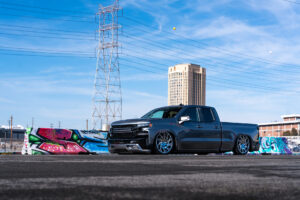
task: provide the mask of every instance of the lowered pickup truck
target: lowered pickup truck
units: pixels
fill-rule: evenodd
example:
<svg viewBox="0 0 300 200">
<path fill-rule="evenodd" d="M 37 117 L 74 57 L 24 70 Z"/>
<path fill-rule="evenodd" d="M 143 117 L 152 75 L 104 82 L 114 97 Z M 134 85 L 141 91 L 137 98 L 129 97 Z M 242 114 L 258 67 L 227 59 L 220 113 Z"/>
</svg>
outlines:
<svg viewBox="0 0 300 200">
<path fill-rule="evenodd" d="M 186 106 L 181 105 L 179 106 L 170 106 L 158 108 L 151 111 L 139 119 L 134 119 L 117 121 L 112 123 L 108 136 L 108 145 L 110 153 L 135 152 L 149 152 L 161 154 L 168 154 L 174 152 L 212 153 L 218 153 L 231 151 L 235 154 L 244 155 L 251 151 L 257 151 L 259 148 L 259 138 L 258 125 L 254 124 L 236 123 L 221 122 L 215 108 L 206 106 L 194 106 L 190 105 Z"/>
</svg>

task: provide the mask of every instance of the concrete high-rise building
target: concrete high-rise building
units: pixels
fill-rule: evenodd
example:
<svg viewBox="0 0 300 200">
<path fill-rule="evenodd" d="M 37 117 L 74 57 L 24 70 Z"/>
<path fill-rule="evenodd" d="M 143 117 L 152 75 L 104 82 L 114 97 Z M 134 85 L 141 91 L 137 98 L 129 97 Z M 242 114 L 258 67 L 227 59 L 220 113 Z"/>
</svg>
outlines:
<svg viewBox="0 0 300 200">
<path fill-rule="evenodd" d="M 181 104 L 188 105 L 205 105 L 206 93 L 206 69 L 194 64 L 179 64 L 174 66 L 169 67 L 168 76 L 168 105 L 177 105 Z"/>
</svg>

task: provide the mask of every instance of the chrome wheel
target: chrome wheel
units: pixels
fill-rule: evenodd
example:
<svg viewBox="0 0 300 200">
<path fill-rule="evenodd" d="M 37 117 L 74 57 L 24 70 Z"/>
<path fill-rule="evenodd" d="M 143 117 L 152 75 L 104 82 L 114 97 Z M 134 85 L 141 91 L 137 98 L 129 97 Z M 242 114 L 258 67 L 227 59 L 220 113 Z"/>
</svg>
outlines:
<svg viewBox="0 0 300 200">
<path fill-rule="evenodd" d="M 157 137 L 156 135 L 155 145 L 157 152 L 163 154 L 167 154 L 171 152 L 173 148 L 174 144 L 173 138 L 171 134 L 167 132 L 160 132 L 162 133 L 158 133 Z"/>
<path fill-rule="evenodd" d="M 239 154 L 243 154 L 241 155 L 247 154 L 250 148 L 250 142 L 249 137 L 242 135 L 237 138 L 236 146 Z"/>
</svg>

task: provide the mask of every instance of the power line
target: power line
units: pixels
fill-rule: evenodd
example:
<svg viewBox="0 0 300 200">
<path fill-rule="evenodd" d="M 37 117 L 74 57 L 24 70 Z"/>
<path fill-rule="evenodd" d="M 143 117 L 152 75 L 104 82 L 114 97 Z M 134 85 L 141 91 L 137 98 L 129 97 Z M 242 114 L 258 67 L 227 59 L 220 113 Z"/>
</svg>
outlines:
<svg viewBox="0 0 300 200">
<path fill-rule="evenodd" d="M 293 1 L 289 0 L 283 0 L 283 1 L 295 4 L 300 4 L 300 2 Z"/>
<path fill-rule="evenodd" d="M 262 62 L 267 64 L 278 65 L 283 65 L 296 67 L 293 65 L 285 63 L 276 62 L 266 59 L 248 55 L 240 53 L 240 51 L 237 56 L 237 52 L 233 52 L 219 47 L 212 47 L 205 43 L 197 40 L 191 39 L 182 35 L 179 35 L 175 33 L 172 33 L 168 31 L 161 30 L 161 32 L 167 33 L 168 34 L 174 36 L 174 35 L 185 39 L 190 41 L 195 42 L 189 45 L 191 45 L 196 47 L 200 47 L 194 44 L 194 43 L 201 44 L 199 45 L 205 46 L 212 49 L 215 49 L 215 51 L 218 51 L 234 57 L 241 58 L 249 58 L 253 60 L 257 60 L 258 62 Z M 145 27 L 149 28 L 149 25 L 143 23 L 137 20 L 124 16 L 123 17 L 123 18 L 136 23 L 144 26 Z M 176 41 L 180 43 L 184 43 L 183 42 L 169 37 L 167 37 L 171 40 Z M 138 29 L 139 29 L 147 33 L 152 33 L 139 28 L 135 28 Z M 150 27 L 154 27 L 152 26 L 150 25 Z M 297 67 L 299 67 L 298 64 Z"/>
<path fill-rule="evenodd" d="M 255 73 L 251 71 L 247 71 L 246 74 L 242 75 L 242 77 L 245 77 L 249 79 L 253 80 L 253 76 L 249 76 L 249 72 L 251 75 L 251 73 L 257 75 L 255 78 L 255 80 L 259 80 L 267 82 L 269 82 L 271 81 L 267 79 L 265 74 L 259 73 Z M 210 67 L 209 70 L 220 73 L 222 71 L 218 70 L 216 70 L 213 68 L 220 65 L 212 63 L 214 64 L 207 62 L 203 62 L 203 58 L 201 61 L 201 66 Z M 151 60 L 130 55 L 136 59 L 144 61 L 146 61 L 147 63 L 169 66 L 174 64 L 165 64 L 154 62 Z M 230 67 L 226 67 L 228 68 L 233 72 L 242 73 L 246 71 L 235 70 L 230 68 Z M 286 83 L 286 81 L 278 79 L 276 82 L 281 82 Z M 300 82 L 295 80 L 294 83 L 298 83 Z M 226 73 L 227 75 L 230 74 L 227 70 Z M 153 68 L 157 68 L 156 65 L 152 67 Z M 163 69 L 163 71 L 166 71 L 168 69 Z M 130 49 L 131 52 L 135 50 L 131 49 Z M 177 57 L 176 58 L 180 58 L 180 56 L 175 56 Z M 224 66 L 225 65 L 221 65 L 222 69 Z M 175 57 L 174 57 L 173 61 L 174 61 Z M 289 78 L 291 78 L 290 75 Z M 129 54 L 128 56 L 130 56 Z M 160 70 L 162 70 L 161 68 Z M 278 75 L 280 75 L 279 73 Z M 282 75 L 281 76 L 282 78 Z"/>
<path fill-rule="evenodd" d="M 166 47 L 165 45 L 152 42 L 150 38 L 150 40 L 148 39 L 144 39 L 137 37 L 126 35 L 125 36 L 127 37 L 143 41 L 145 43 L 147 43 L 151 45 L 152 46 L 156 46 L 156 47 L 165 49 L 172 52 L 172 50 L 170 50 L 170 47 Z M 290 70 L 287 70 L 277 69 L 272 68 L 271 70 L 277 71 L 279 72 L 283 72 L 294 73 L 299 71 Z M 183 52 L 184 56 L 187 52 L 186 50 L 184 51 L 180 49 L 182 48 L 178 47 L 177 46 L 177 50 Z M 241 63 L 236 61 L 232 61 L 232 60 L 229 62 L 234 63 L 245 65 L 245 63 Z M 248 64 L 246 64 L 246 66 L 251 66 Z M 165 53 L 164 51 L 163 53 Z M 173 54 L 172 56 L 174 56 Z M 224 64 L 223 62 L 222 64 Z"/>
<path fill-rule="evenodd" d="M 181 48 L 177 48 L 178 52 L 174 51 L 173 51 L 169 48 L 164 45 L 155 43 L 148 39 L 148 40 L 140 38 L 127 35 L 125 35 L 126 37 L 133 38 L 133 39 L 143 41 L 143 42 L 155 47 L 157 47 L 161 49 L 165 49 L 169 51 L 170 52 L 174 52 L 176 55 L 169 54 L 164 51 L 160 50 L 161 52 L 159 53 L 163 54 L 168 55 L 172 57 L 173 60 L 174 56 L 182 58 L 182 56 L 179 56 L 178 53 L 182 52 L 183 55 L 186 55 L 187 53 L 186 49 L 184 52 Z M 214 59 L 214 63 L 218 63 L 223 65 L 228 66 L 233 70 L 238 70 L 232 67 L 233 66 L 232 63 L 240 64 L 244 66 L 251 66 L 248 64 L 242 63 L 234 61 L 229 61 L 231 62 L 230 65 L 226 63 L 215 60 Z M 279 73 L 286 72 L 290 73 L 294 73 L 297 71 L 284 70 L 274 69 L 269 70 L 269 71 L 273 70 L 279 72 Z M 210 61 L 209 60 L 205 58 L 201 58 L 201 61 L 204 60 Z M 144 45 L 142 48 L 150 49 L 151 51 L 151 48 L 146 48 Z M 136 43 L 133 45 L 138 46 L 138 44 Z M 239 70 L 237 71 L 242 71 L 240 70 Z M 251 72 L 249 73 L 254 73 L 252 72 Z"/>
<path fill-rule="evenodd" d="M 32 16 L 24 15 L 20 15 L 8 13 L 0 13 L 0 15 L 11 16 L 19 17 L 32 18 L 47 20 L 62 21 L 82 23 L 86 23 L 95 24 L 95 22 L 87 21 L 74 20 L 64 19 L 60 19 L 62 18 L 58 19 L 41 17 Z"/>
<path fill-rule="evenodd" d="M 14 53 L 0 52 L 0 54 L 4 55 L 17 56 L 26 56 L 41 57 L 72 57 L 76 56 L 77 57 L 86 58 L 95 59 L 95 56 L 91 57 L 93 56 L 87 57 L 89 56 L 74 55 L 70 54 L 72 55 L 40 55 L 32 54 L 33 53 L 37 53 L 35 52 L 28 52 L 31 53 L 31 54 L 18 53 Z"/>
<path fill-rule="evenodd" d="M 91 41 L 96 41 L 96 39 L 92 39 L 78 38 L 64 37 L 50 36 L 38 35 L 22 34 L 8 33 L 0 32 L 0 35 L 5 35 L 20 36 L 25 37 L 23 36 L 28 37 L 32 37 L 45 38 L 60 39 L 76 40 Z"/>
<path fill-rule="evenodd" d="M 31 6 L 23 4 L 19 4 L 18 2 L 18 4 L 9 2 L 10 3 L 6 2 L 0 1 L 3 5 L 4 4 L 16 6 L 25 7 L 38 9 L 43 10 L 56 12 L 67 13 L 72 13 L 73 15 L 74 11 L 74 10 L 64 10 L 60 9 L 48 8 L 45 7 Z M 92 14 L 89 12 L 75 11 L 77 13 L 88 14 Z"/>
<path fill-rule="evenodd" d="M 72 56 L 72 57 L 76 56 L 78 57 L 95 58 L 95 56 L 91 53 L 82 52 L 72 51 L 58 51 L 54 50 L 38 49 L 19 48 L 16 48 L 4 46 L 0 46 L 0 51 L 7 51 L 5 52 L 0 52 L 2 54 L 7 55 L 26 56 L 43 56 L 50 57 L 48 56 L 55 57 L 68 57 Z M 20 53 L 9 53 L 12 51 L 17 52 L 22 52 Z"/>
<path fill-rule="evenodd" d="M 51 10 L 55 12 L 72 13 L 73 13 L 73 11 L 67 10 L 63 10 L 47 8 L 34 6 L 30 6 L 22 4 L 10 3 L 5 2 L 0 2 L 1 3 L 7 5 L 18 6 L 32 8 L 46 10 L 48 11 Z M 140 24 L 147 27 L 149 26 L 141 22 L 134 19 L 132 19 L 128 17 L 124 17 L 124 18 L 135 22 L 136 23 Z M 251 56 L 253 58 L 259 59 L 261 60 L 268 61 L 269 64 L 274 64 L 274 62 L 269 63 L 271 62 L 270 61 L 265 59 Z M 198 42 L 200 41 L 193 40 L 189 38 L 185 37 L 185 38 L 192 41 L 200 43 Z M 283 0 L 288 2 L 297 3 L 298 5 L 298 2 L 296 2 L 288 0 Z M 176 35 L 182 37 L 184 37 L 185 36 L 178 35 L 174 33 L 172 33 L 172 35 Z M 91 13 L 84 12 L 78 12 L 80 13 L 89 14 Z M 162 31 L 169 34 L 171 33 L 167 31 L 166 31 Z M 72 17 L 81 17 L 79 16 L 69 16 Z M 285 63 L 283 63 L 276 63 L 281 65 Z M 225 49 L 217 48 L 223 50 Z M 228 52 L 232 52 L 227 50 L 226 50 Z M 243 55 L 246 56 L 250 56 L 248 55 Z"/>
<path fill-rule="evenodd" d="M 9 27 L 10 28 L 6 28 L 5 30 L 21 32 L 32 33 L 38 33 L 51 35 L 55 35 L 57 36 L 57 33 L 53 32 L 41 31 L 33 30 L 19 29 L 19 28 L 17 29 Z M 74 36 L 75 35 L 68 33 L 70 34 L 60 34 L 64 37 L 55 37 L 56 38 L 71 39 L 86 40 L 91 40 L 95 41 L 96 39 L 97 38 L 87 37 L 82 37 L 82 35 L 78 35 L 74 37 L 70 37 L 70 36 Z M 4 34 L 16 34 L 14 33 L 4 32 L 6 33 Z M 22 36 L 24 35 L 23 33 Z M 44 37 L 43 35 L 42 37 Z"/>
<path fill-rule="evenodd" d="M 162 65 L 160 64 L 167 66 L 169 65 L 170 67 L 170 64 L 164 64 L 156 62 L 152 60 L 147 60 L 149 59 L 142 58 L 135 56 L 130 55 L 133 57 L 140 60 L 148 62 L 148 63 Z M 260 80 L 268 82 L 270 81 L 266 80 L 265 76 L 266 75 L 261 73 L 259 75 L 264 77 L 259 79 L 260 78 L 255 77 L 255 80 Z M 201 63 L 204 63 L 205 67 L 206 66 L 214 67 L 218 65 L 209 64 L 206 62 L 202 62 L 202 61 L 201 59 Z M 219 72 L 218 70 L 210 69 L 212 71 Z M 244 71 L 236 70 L 234 71 L 240 72 L 246 72 Z M 247 76 L 249 73 L 253 73 L 251 71 L 247 71 Z M 176 56 L 176 58 L 180 58 L 180 56 Z M 252 79 L 254 78 L 252 77 L 248 77 Z M 134 50 L 130 49 L 131 52 Z M 233 72 L 234 70 L 235 69 L 231 69 Z M 158 68 L 156 67 L 155 67 L 153 68 Z M 141 64 L 140 62 L 139 64 Z M 277 81 L 279 81 L 278 79 Z M 136 47 L 136 44 L 135 45 Z M 223 65 L 222 66 L 223 68 Z"/>
<path fill-rule="evenodd" d="M 157 72 L 150 70 L 134 66 L 132 66 L 132 63 L 139 64 L 139 63 L 126 59 L 123 58 L 119 60 L 124 61 L 128 63 L 129 65 L 130 63 L 130 68 L 132 68 L 140 71 L 147 72 L 155 74 L 157 74 Z"/>
<path fill-rule="evenodd" d="M 4 46 L 0 45 L 0 47 L 1 49 L 16 50 L 16 51 L 21 50 L 33 52 L 51 53 L 63 53 L 80 54 L 95 54 L 92 52 L 74 51 L 59 51 L 51 49 L 47 49 L 27 48 L 16 47 Z"/>
<path fill-rule="evenodd" d="M 224 84 L 224 82 L 226 82 L 238 87 L 242 87 L 245 88 L 245 87 L 249 89 L 259 89 L 264 91 L 268 91 L 273 90 L 278 91 L 278 88 L 263 86 L 251 83 L 247 83 L 238 81 L 230 80 L 232 79 L 218 78 L 207 78 L 207 80 Z M 144 64 L 144 63 L 135 62 L 133 61 L 129 61 L 131 62 L 151 68 L 152 68 L 152 66 Z M 287 92 L 300 93 L 300 91 L 285 90 L 283 90 Z M 149 72 L 150 71 L 140 68 L 141 71 Z"/>
<path fill-rule="evenodd" d="M 200 41 L 192 40 L 192 39 L 186 38 L 187 39 L 193 41 L 199 42 Z M 74 20 L 63 20 L 63 21 L 74 21 Z M 153 61 L 151 61 L 152 63 L 157 63 L 157 62 L 153 62 Z M 45 53 L 45 52 L 39 52 L 39 53 Z M 146 59 L 141 59 L 143 60 L 146 61 Z M 199 46 L 194 46 L 198 48 Z M 176 34 L 175 35 L 179 36 L 179 35 Z M 69 17 L 72 17 L 72 16 L 69 16 Z M 79 21 L 76 21 L 76 22 L 79 22 Z M 80 21 L 80 22 L 83 22 L 83 21 Z M 62 38 L 62 39 L 65 39 L 65 38 Z M 175 40 L 176 41 L 179 42 L 179 41 Z M 258 58 L 258 59 L 261 59 L 261 58 Z M 271 63 L 274 64 L 274 62 Z M 150 67 L 153 68 L 153 66 Z M 279 64 L 281 65 L 282 63 Z M 165 30 L 164 32 L 166 32 Z M 170 33 L 169 31 L 168 33 Z M 173 36 L 174 34 L 172 34 Z M 182 36 L 180 36 L 181 38 Z M 70 38 L 68 38 L 69 40 Z M 212 47 L 210 47 L 211 49 Z M 131 60 L 130 62 L 132 62 Z M 149 70 L 147 70 L 149 72 Z M 36 53 L 36 52 L 33 52 Z M 228 51 L 227 54 L 228 54 Z M 241 58 L 241 57 L 238 57 Z M 63 11 L 64 12 L 64 11 Z M 28 17 L 29 17 L 29 16 Z M 31 16 L 30 16 L 31 17 Z M 74 17 L 74 16 L 73 16 Z M 47 19 L 47 18 L 46 18 Z M 144 25 L 145 26 L 145 25 Z M 147 25 L 146 25 L 147 26 Z M 41 32 L 40 32 L 41 33 Z M 32 35 L 31 35 L 32 36 Z M 57 38 L 57 37 L 56 37 Z M 174 40 L 174 39 L 173 40 Z M 261 62 L 261 61 L 260 61 Z M 162 69 L 161 70 L 162 70 Z"/>
<path fill-rule="evenodd" d="M 17 6 L 22 6 L 22 7 L 26 6 L 24 7 L 37 8 L 46 10 L 49 8 L 45 8 L 37 7 L 27 6 L 20 4 L 5 3 L 5 4 Z M 128 17 L 123 17 L 126 19 L 128 19 L 135 22 L 136 23 L 144 25 L 142 26 L 146 26 L 149 27 L 143 23 L 140 22 L 136 20 L 134 20 Z M 52 10 L 59 12 L 66 12 L 71 13 L 72 11 L 61 10 L 53 9 L 49 9 Z M 195 40 L 194 40 L 187 38 L 188 39 L 196 42 L 200 42 Z M 164 31 L 165 32 L 169 34 L 170 34 L 170 32 Z M 257 59 L 261 59 L 263 58 L 259 58 Z M 180 36 L 176 34 L 175 34 L 175 35 Z M 274 62 L 271 63 L 274 64 Z M 173 34 L 175 33 L 171 33 Z M 269 64 L 271 64 L 270 62 Z M 282 64 L 281 62 L 280 64 Z"/>
<path fill-rule="evenodd" d="M 86 32 L 80 31 L 70 30 L 56 29 L 42 28 L 42 29 L 37 27 L 27 26 L 14 25 L 8 24 L 1 24 L 0 22 L 0 26 L 9 27 L 16 27 L 28 29 L 35 30 L 37 29 L 50 31 L 61 32 L 65 32 L 75 34 L 90 34 L 94 32 Z"/>
<path fill-rule="evenodd" d="M 12 10 L 23 11 L 32 13 L 47 14 L 56 14 L 54 13 L 42 11 L 30 10 L 19 8 L 15 8 L 4 6 L 1 5 L 2 4 L 0 1 L 0 7 L 0 8 L 9 9 L 7 10 Z M 83 19 L 87 19 L 89 18 L 78 16 L 70 15 L 67 17 L 78 18 Z"/>
</svg>

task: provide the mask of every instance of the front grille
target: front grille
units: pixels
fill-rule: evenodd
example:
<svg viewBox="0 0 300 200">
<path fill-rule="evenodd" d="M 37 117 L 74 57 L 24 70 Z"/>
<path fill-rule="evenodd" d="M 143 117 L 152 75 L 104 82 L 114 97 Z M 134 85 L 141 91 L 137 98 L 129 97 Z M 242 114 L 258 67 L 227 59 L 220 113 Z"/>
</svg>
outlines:
<svg viewBox="0 0 300 200">
<path fill-rule="evenodd" d="M 112 129 L 113 133 L 128 133 L 132 132 L 132 128 L 130 127 L 126 127 L 122 128 L 114 128 Z"/>
<path fill-rule="evenodd" d="M 125 125 L 123 126 L 112 126 L 110 134 L 110 138 L 121 139 L 125 139 L 134 138 L 136 135 L 136 125 Z"/>
</svg>

